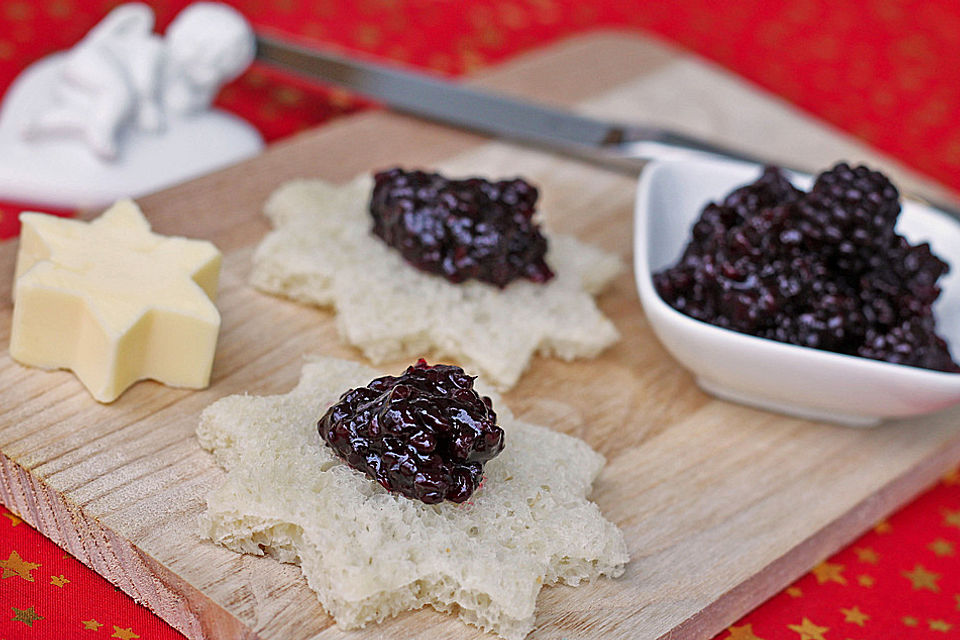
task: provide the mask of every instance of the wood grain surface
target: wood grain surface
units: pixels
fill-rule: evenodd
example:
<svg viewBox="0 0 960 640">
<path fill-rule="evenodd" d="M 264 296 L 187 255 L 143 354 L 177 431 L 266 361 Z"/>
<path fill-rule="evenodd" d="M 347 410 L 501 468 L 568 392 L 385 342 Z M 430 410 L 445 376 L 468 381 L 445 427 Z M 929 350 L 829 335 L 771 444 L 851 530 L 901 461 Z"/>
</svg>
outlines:
<svg viewBox="0 0 960 640">
<path fill-rule="evenodd" d="M 223 475 L 193 437 L 199 411 L 214 400 L 230 393 L 282 393 L 295 385 L 304 353 L 317 352 L 359 360 L 359 354 L 339 342 L 331 314 L 259 294 L 246 285 L 252 248 L 268 229 L 259 209 L 270 190 L 293 177 L 314 176 L 336 181 L 391 164 L 437 166 L 454 173 L 528 176 L 541 186 L 545 224 L 618 253 L 630 264 L 633 177 L 382 112 L 348 118 L 274 146 L 252 161 L 141 200 L 157 232 L 212 239 L 225 253 L 219 303 L 223 325 L 210 389 L 194 393 L 144 381 L 107 406 L 97 404 L 70 373 L 27 369 L 0 355 L 0 501 L 192 639 L 477 638 L 490 637 L 430 610 L 413 612 L 358 632 L 339 632 L 299 576 L 299 569 L 270 559 L 238 555 L 198 539 L 196 521 L 209 491 Z M 506 400 L 519 416 L 581 437 L 609 458 L 592 495 L 605 514 L 623 529 L 632 557 L 625 576 L 579 587 L 549 587 L 541 593 L 536 638 L 709 638 L 925 487 L 960 458 L 960 410 L 861 431 L 792 419 L 710 399 L 661 348 L 647 325 L 628 272 L 599 300 L 624 337 L 598 360 L 570 363 L 539 358 Z M 912 188 L 939 191 L 907 171 L 700 61 L 627 35 L 592 34 L 525 57 L 476 80 L 486 86 L 625 120 L 656 120 L 795 164 L 823 166 L 841 157 L 881 164 Z M 0 345 L 8 343 L 11 308 L 9 294 L 16 244 L 0 247 L 4 284 L 0 301 Z"/>
</svg>

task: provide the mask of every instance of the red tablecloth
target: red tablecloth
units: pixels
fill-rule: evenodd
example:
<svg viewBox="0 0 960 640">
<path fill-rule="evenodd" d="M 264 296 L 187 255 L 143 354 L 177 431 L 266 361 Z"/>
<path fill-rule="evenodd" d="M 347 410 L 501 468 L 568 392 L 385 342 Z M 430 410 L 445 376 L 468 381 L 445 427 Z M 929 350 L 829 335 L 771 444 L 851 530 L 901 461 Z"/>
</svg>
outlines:
<svg viewBox="0 0 960 640">
<path fill-rule="evenodd" d="M 465 3 L 430 0 L 238 0 L 234 2 L 258 26 L 458 75 L 576 32 L 613 27 L 655 34 L 702 54 L 954 188 L 960 188 L 960 6 L 953 0 L 777 1 L 755 0 L 727 3 L 698 0 L 641 3 L 618 0 L 477 0 Z M 936 638 L 960 635 L 960 474 L 950 474 L 941 483 L 718 636 L 719 640 L 860 640 L 866 638 Z M 174 639 L 182 636 L 3 509 L 0 530 L 0 640 L 89 638 Z M 218 104 L 247 118 L 271 141 L 364 106 L 340 90 L 325 90 L 255 67 L 223 91 Z M 72 45 L 117 2 L 73 0 L 3 0 L 0 4 L 0 92 L 28 64 L 43 55 Z M 0 203 L 0 236 L 14 234 L 20 203 Z M 183 0 L 153 1 L 161 30 L 187 2 Z"/>
</svg>

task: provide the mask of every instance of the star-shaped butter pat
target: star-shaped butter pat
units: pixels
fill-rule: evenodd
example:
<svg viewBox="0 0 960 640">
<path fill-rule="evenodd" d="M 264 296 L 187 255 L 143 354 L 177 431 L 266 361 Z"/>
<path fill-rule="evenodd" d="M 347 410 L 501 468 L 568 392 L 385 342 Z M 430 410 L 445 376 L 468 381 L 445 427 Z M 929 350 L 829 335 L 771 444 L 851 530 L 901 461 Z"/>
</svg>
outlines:
<svg viewBox="0 0 960 640">
<path fill-rule="evenodd" d="M 605 460 L 581 440 L 515 419 L 497 397 L 493 401 L 504 436 L 504 451 L 485 465 L 483 483 L 467 502 L 430 505 L 387 491 L 375 481 L 341 461 L 319 437 L 316 422 L 346 389 L 366 385 L 381 373 L 355 363 L 324 357 L 306 363 L 298 386 L 288 394 L 266 397 L 235 395 L 217 401 L 202 413 L 197 438 L 227 471 L 224 483 L 208 497 L 208 507 L 201 519 L 201 535 L 238 552 L 270 556 L 299 565 L 309 585 L 341 628 L 354 628 L 426 605 L 457 614 L 463 620 L 512 640 L 523 638 L 534 626 L 536 597 L 544 584 L 574 584 L 603 575 L 620 576 L 628 559 L 623 535 L 586 497 Z"/>
<path fill-rule="evenodd" d="M 256 250 L 250 282 L 260 290 L 308 304 L 335 308 L 339 333 L 374 363 L 429 354 L 452 359 L 475 371 L 502 390 L 514 386 L 536 352 L 568 360 L 596 356 L 620 337 L 612 322 L 599 310 L 593 299 L 623 268 L 619 257 L 562 234 L 548 234 L 549 247 L 546 260 L 556 276 L 544 285 L 518 279 L 502 289 L 475 280 L 454 284 L 437 275 L 421 271 L 407 263 L 398 252 L 371 233 L 371 218 L 366 208 L 374 181 L 367 175 L 341 186 L 318 180 L 297 180 L 281 186 L 266 202 L 265 213 L 275 228 Z"/>
<path fill-rule="evenodd" d="M 22 364 L 50 369 L 71 369 L 98 402 L 111 402 L 136 381 L 149 378 L 177 387 L 202 388 L 208 385 L 221 318 L 215 300 L 222 254 L 210 242 L 155 234 L 134 201 L 120 201 L 90 223 L 37 213 L 21 213 L 22 230 L 13 290 L 14 305 L 10 349 L 11 356 Z"/>
</svg>

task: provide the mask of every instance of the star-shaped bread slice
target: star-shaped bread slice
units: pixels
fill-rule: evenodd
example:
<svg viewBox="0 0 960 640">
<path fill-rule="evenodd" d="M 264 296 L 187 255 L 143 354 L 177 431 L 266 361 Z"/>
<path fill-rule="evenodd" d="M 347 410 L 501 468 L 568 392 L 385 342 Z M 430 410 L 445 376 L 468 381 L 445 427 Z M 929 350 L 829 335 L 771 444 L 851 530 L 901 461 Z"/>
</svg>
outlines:
<svg viewBox="0 0 960 640">
<path fill-rule="evenodd" d="M 564 583 L 572 585 L 603 575 L 620 576 L 628 559 L 622 534 L 586 497 L 605 460 L 581 440 L 515 419 L 499 399 L 493 399 L 506 446 L 501 454 L 486 464 L 484 482 L 467 503 L 430 505 L 387 491 L 372 479 L 341 461 L 321 440 L 315 423 L 348 388 L 366 385 L 381 374 L 365 366 L 329 357 L 306 362 L 298 386 L 288 394 L 265 397 L 237 395 L 221 399 L 203 411 L 197 433 L 201 445 L 214 453 L 219 464 L 228 470 L 223 484 L 208 497 L 208 509 L 201 518 L 201 535 L 236 551 L 260 555 L 266 553 L 282 561 L 299 564 L 308 584 L 341 628 L 354 628 L 426 605 L 457 614 L 464 621 L 513 640 L 521 639 L 533 628 L 536 596 L 544 584 Z"/>
<path fill-rule="evenodd" d="M 221 317 L 214 303 L 222 254 L 209 242 L 155 234 L 134 201 L 120 201 L 91 223 L 36 213 L 23 213 L 20 217 L 23 226 L 13 289 L 14 305 L 10 350 L 11 356 L 23 364 L 45 368 L 70 368 L 98 401 L 111 402 L 137 380 L 150 378 L 175 386 L 200 389 L 208 384 Z"/>
<path fill-rule="evenodd" d="M 614 325 L 600 312 L 592 298 L 622 269 L 620 258 L 560 234 L 549 234 L 547 262 L 557 275 L 544 285 L 518 279 L 503 289 L 477 281 L 454 284 L 439 276 L 416 269 L 371 232 L 371 219 L 366 210 L 373 179 L 363 176 L 342 187 L 317 180 L 301 180 L 285 184 L 270 196 L 264 210 L 274 227 L 255 252 L 251 282 L 260 290 L 308 304 L 335 308 L 340 335 L 375 363 L 432 353 L 436 358 L 452 358 L 503 390 L 512 387 L 537 352 L 569 359 L 594 356 L 619 338 Z"/>
</svg>

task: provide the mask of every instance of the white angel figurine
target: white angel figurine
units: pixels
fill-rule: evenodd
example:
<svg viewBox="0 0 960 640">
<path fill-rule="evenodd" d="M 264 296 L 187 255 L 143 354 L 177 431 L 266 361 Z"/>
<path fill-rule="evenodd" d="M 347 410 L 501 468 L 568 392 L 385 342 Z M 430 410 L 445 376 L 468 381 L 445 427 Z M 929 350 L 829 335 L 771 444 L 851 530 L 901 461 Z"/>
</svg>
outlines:
<svg viewBox="0 0 960 640">
<path fill-rule="evenodd" d="M 239 75 L 252 61 L 254 54 L 254 34 L 245 19 L 231 7 L 216 3 L 196 3 L 183 10 L 170 25 L 164 38 L 153 33 L 154 19 L 152 10 L 146 4 L 130 3 L 115 8 L 67 54 L 58 83 L 54 87 L 50 106 L 28 122 L 24 134 L 29 138 L 70 136 L 82 139 L 100 159 L 107 161 L 117 159 L 121 135 L 130 124 L 145 132 L 161 132 L 171 117 L 207 110 L 221 86 Z"/>
<path fill-rule="evenodd" d="M 163 127 L 163 116 L 158 98 L 162 71 L 163 45 L 160 37 L 153 34 L 154 14 L 145 4 L 132 3 L 116 7 L 69 52 L 63 65 L 59 83 L 54 86 L 51 106 L 28 123 L 24 133 L 28 138 L 69 136 L 82 138 L 101 159 L 110 160 L 117 156 L 120 131 L 132 121 L 144 131 L 160 131 Z"/>
<path fill-rule="evenodd" d="M 0 117 L 0 197 L 54 207 L 94 207 L 108 204 L 120 198 L 145 194 L 252 157 L 264 147 L 262 137 L 254 127 L 233 114 L 211 105 L 221 86 L 239 75 L 254 60 L 255 38 L 252 28 L 238 11 L 224 4 L 201 2 L 185 7 L 161 36 L 153 32 L 154 18 L 151 8 L 143 3 L 124 4 L 114 9 L 72 49 L 42 58 L 23 71 L 4 94 Z"/>
<path fill-rule="evenodd" d="M 163 102 L 168 111 L 178 113 L 193 113 L 209 108 L 221 86 L 239 76 L 253 60 L 255 53 L 255 39 L 251 28 L 242 15 L 229 6 L 216 3 L 195 3 L 179 13 L 166 31 L 165 42 L 167 56 L 163 92 Z"/>
</svg>

